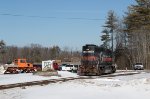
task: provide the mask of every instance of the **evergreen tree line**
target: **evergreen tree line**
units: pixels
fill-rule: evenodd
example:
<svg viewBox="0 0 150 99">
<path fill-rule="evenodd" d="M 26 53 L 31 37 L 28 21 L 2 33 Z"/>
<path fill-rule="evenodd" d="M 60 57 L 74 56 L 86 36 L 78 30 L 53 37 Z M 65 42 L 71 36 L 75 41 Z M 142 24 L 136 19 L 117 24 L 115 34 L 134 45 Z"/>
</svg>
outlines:
<svg viewBox="0 0 150 99">
<path fill-rule="evenodd" d="M 70 62 L 79 61 L 80 59 L 80 54 L 82 54 L 78 51 L 73 51 L 67 47 L 66 47 L 62 49 L 58 46 L 46 47 L 42 47 L 41 45 L 37 44 L 32 44 L 28 46 L 23 47 L 11 46 L 6 46 L 4 42 L 2 45 L 1 43 L 0 46 L 3 46 L 3 51 L 1 50 L 0 64 L 1 63 L 11 63 L 14 59 L 21 58 L 25 58 L 31 62 L 32 63 L 40 63 L 44 60 L 61 60 L 63 62 Z M 3 42 L 5 41 L 1 41 Z"/>
<path fill-rule="evenodd" d="M 104 24 L 101 38 L 101 42 L 102 40 L 103 42 L 102 46 L 106 48 L 110 48 L 114 52 L 113 55 L 114 62 L 117 63 L 119 69 L 123 69 L 127 68 L 131 69 L 134 63 L 143 63 L 145 69 L 150 69 L 150 0 L 135 0 L 136 2 L 136 4 L 128 6 L 128 10 L 122 18 L 117 17 L 116 13 L 113 11 L 109 11 L 108 14 L 105 24 Z"/>
</svg>

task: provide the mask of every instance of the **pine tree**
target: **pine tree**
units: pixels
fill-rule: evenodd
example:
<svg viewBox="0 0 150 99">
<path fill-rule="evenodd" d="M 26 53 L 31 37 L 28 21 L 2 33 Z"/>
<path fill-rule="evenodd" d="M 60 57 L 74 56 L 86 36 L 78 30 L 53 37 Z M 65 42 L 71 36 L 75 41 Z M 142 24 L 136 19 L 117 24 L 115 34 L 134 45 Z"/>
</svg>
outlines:
<svg viewBox="0 0 150 99">
<path fill-rule="evenodd" d="M 149 22 L 150 18 L 150 0 L 136 0 L 137 4 L 138 5 L 133 5 L 129 6 L 129 11 L 125 14 L 127 14 L 127 17 L 125 17 L 125 23 L 127 27 L 128 32 L 134 32 L 135 30 L 148 29 L 149 29 L 150 25 L 150 20 Z"/>
<path fill-rule="evenodd" d="M 110 37 L 109 32 L 107 29 L 105 29 L 102 31 L 103 35 L 101 37 L 101 41 L 103 41 L 103 42 L 102 46 L 107 49 L 109 48 Z"/>
<path fill-rule="evenodd" d="M 150 38 L 150 0 L 136 0 L 137 4 L 135 5 L 133 5 L 129 6 L 128 12 L 125 14 L 127 15 L 124 20 L 124 22 L 126 26 L 126 30 L 128 34 L 129 39 L 128 37 L 129 42 L 128 40 L 130 50 L 132 55 L 133 61 L 133 63 L 140 62 L 144 63 L 144 64 L 147 69 L 150 68 L 150 67 L 147 66 L 150 65 L 149 58 L 150 57 L 148 53 L 149 53 L 150 49 L 150 42 L 149 44 Z"/>
<path fill-rule="evenodd" d="M 110 34 L 111 32 L 111 46 L 112 44 L 111 48 L 112 52 L 113 64 L 114 62 L 114 53 L 113 55 L 114 49 L 114 32 L 117 26 L 117 18 L 114 12 L 115 11 L 110 10 L 108 13 L 107 19 L 105 23 L 107 25 L 103 26 L 106 27 L 108 30 Z"/>
<path fill-rule="evenodd" d="M 3 62 L 3 56 L 6 52 L 5 47 L 5 43 L 2 39 L 0 42 L 0 61 Z"/>
</svg>

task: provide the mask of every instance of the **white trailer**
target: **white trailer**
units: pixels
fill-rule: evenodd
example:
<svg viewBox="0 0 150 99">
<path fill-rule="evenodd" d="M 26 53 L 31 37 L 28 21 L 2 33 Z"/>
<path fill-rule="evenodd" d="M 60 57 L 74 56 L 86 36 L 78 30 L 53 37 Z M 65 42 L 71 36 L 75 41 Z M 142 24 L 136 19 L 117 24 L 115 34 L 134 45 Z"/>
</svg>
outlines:
<svg viewBox="0 0 150 99">
<path fill-rule="evenodd" d="M 42 61 L 42 71 L 53 70 L 54 70 L 53 66 L 53 62 L 56 60 L 45 60 L 47 61 Z"/>
</svg>

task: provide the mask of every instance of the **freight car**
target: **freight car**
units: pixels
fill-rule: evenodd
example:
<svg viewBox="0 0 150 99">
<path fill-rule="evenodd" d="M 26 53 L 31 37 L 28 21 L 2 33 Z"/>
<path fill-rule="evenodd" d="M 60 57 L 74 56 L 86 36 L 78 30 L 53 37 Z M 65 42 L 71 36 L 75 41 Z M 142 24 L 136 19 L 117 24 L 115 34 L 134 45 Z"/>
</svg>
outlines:
<svg viewBox="0 0 150 99">
<path fill-rule="evenodd" d="M 117 70 L 116 69 L 115 65 L 113 65 L 112 60 L 112 54 L 111 50 L 103 48 L 104 47 L 100 47 L 93 44 L 88 44 L 84 46 L 83 45 L 82 50 L 81 65 L 78 70 L 78 75 L 99 75 L 104 74 L 113 73 Z"/>
</svg>

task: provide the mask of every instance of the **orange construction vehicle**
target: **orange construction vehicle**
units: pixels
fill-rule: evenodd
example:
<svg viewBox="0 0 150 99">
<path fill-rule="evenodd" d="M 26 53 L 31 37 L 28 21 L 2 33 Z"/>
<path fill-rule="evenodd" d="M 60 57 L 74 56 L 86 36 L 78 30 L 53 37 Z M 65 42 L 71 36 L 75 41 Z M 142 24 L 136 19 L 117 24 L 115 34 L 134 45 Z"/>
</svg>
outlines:
<svg viewBox="0 0 150 99">
<path fill-rule="evenodd" d="M 6 68 L 5 75 L 7 73 L 11 73 L 15 74 L 20 73 L 30 73 L 35 71 L 36 70 L 33 66 L 33 64 L 27 62 L 27 60 L 23 58 L 24 59 L 19 58 L 17 59 L 15 59 L 13 63 L 4 67 Z"/>
<path fill-rule="evenodd" d="M 33 64 L 29 63 L 28 63 L 26 59 L 15 59 L 14 62 L 14 64 L 21 68 L 28 67 L 33 67 Z"/>
</svg>

